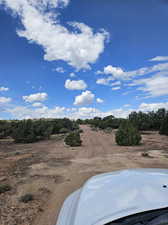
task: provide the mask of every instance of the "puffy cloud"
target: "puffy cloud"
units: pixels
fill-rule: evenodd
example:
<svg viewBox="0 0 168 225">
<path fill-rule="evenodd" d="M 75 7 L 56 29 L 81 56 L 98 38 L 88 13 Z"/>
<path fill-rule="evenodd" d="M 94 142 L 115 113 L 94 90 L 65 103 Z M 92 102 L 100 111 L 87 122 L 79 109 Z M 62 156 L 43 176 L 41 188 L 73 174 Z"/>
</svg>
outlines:
<svg viewBox="0 0 168 225">
<path fill-rule="evenodd" d="M 59 73 L 64 73 L 65 71 L 63 67 L 58 67 L 55 69 L 53 70 Z"/>
<path fill-rule="evenodd" d="M 168 61 L 168 56 L 157 56 L 153 58 L 148 61 L 155 61 L 153 62 L 158 61 Z"/>
<path fill-rule="evenodd" d="M 110 111 L 109 110 L 106 114 L 108 117 L 108 115 L 112 115 L 116 117 L 117 118 L 127 118 L 129 114 L 133 111 L 132 109 L 128 109 L 118 108 L 119 109 L 114 109 Z"/>
<path fill-rule="evenodd" d="M 0 92 L 7 91 L 10 89 L 7 87 L 2 87 L 4 86 L 0 87 Z"/>
<path fill-rule="evenodd" d="M 105 101 L 103 99 L 99 98 L 96 99 L 97 103 L 103 103 Z"/>
<path fill-rule="evenodd" d="M 114 67 L 111 65 L 109 65 L 105 67 L 104 70 L 104 74 L 110 74 L 114 76 L 112 77 L 120 78 L 118 77 L 123 77 L 124 75 L 124 71 L 119 67 Z"/>
<path fill-rule="evenodd" d="M 156 103 L 144 103 L 140 104 L 140 105 L 137 111 L 141 111 L 145 112 L 154 111 L 158 110 L 160 108 L 164 108 L 168 110 L 168 102 L 158 102 Z"/>
<path fill-rule="evenodd" d="M 68 75 L 72 78 L 76 77 L 75 72 L 74 74 L 73 72 Z"/>
<path fill-rule="evenodd" d="M 103 71 L 98 70 L 96 73 L 97 74 L 98 74 L 112 75 L 113 78 L 118 79 L 125 79 L 126 77 L 126 75 L 122 68 L 118 67 L 115 67 L 111 65 L 107 65 L 109 66 L 104 67 Z"/>
<path fill-rule="evenodd" d="M 6 111 L 11 114 L 14 118 L 20 119 L 37 118 L 60 118 L 65 116 L 64 112 L 65 110 L 65 108 L 56 106 L 58 107 L 51 108 L 49 109 L 48 107 L 44 106 L 40 108 L 37 108 L 33 109 L 29 107 L 19 106 L 12 108 L 8 108 Z"/>
<path fill-rule="evenodd" d="M 0 103 L 7 103 L 11 102 L 12 99 L 8 97 L 0 97 Z"/>
<path fill-rule="evenodd" d="M 34 93 L 36 94 L 32 94 L 28 96 L 24 96 L 22 97 L 25 102 L 27 102 L 31 103 L 37 101 L 45 101 L 46 100 L 48 96 L 47 93 Z"/>
<path fill-rule="evenodd" d="M 76 119 L 80 118 L 83 119 L 90 118 L 94 118 L 96 116 L 101 116 L 102 114 L 100 110 L 95 108 L 89 107 L 83 107 L 79 108 L 72 112 L 71 116 L 69 117 Z"/>
<path fill-rule="evenodd" d="M 122 88 L 118 86 L 117 87 L 113 87 L 112 90 L 118 90 Z"/>
<path fill-rule="evenodd" d="M 11 114 L 11 118 L 19 119 L 38 118 L 61 118 L 68 117 L 66 118 L 76 119 L 80 118 L 84 119 L 88 118 L 92 118 L 96 116 L 101 117 L 110 116 L 108 115 L 113 115 L 116 117 L 121 117 L 126 118 L 132 110 L 133 109 L 128 109 L 126 110 L 122 108 L 109 110 L 109 111 L 104 112 L 99 109 L 90 107 L 71 108 L 67 108 L 58 106 L 51 108 L 49 108 L 45 106 L 38 108 L 32 108 L 28 106 L 17 106 L 10 108 L 6 108 L 6 110 L 2 110 Z"/>
<path fill-rule="evenodd" d="M 40 102 L 36 102 L 31 105 L 34 107 L 42 107 L 44 105 Z"/>
<path fill-rule="evenodd" d="M 75 97 L 74 105 L 78 105 L 76 106 L 81 105 L 88 105 L 93 103 L 95 96 L 91 91 L 85 91 L 80 95 Z"/>
<path fill-rule="evenodd" d="M 71 114 L 70 118 L 76 118 L 74 119 L 80 118 L 84 118 L 82 119 L 89 118 L 93 118 L 97 116 L 98 117 L 102 117 L 102 118 L 106 116 L 113 115 L 118 118 L 124 118 L 129 117 L 127 116 L 131 113 L 132 109 L 124 109 L 122 108 L 114 109 L 104 112 L 96 108 L 88 107 L 82 107 L 78 109 Z"/>
<path fill-rule="evenodd" d="M 115 109 L 111 109 L 111 110 L 105 112 L 100 110 L 100 109 L 89 107 L 69 108 L 62 107 L 58 106 L 51 108 L 47 108 L 49 107 L 45 106 L 38 108 L 32 108 L 28 106 L 24 107 L 25 106 L 20 106 L 3 108 L 3 112 L 7 112 L 10 113 L 13 118 L 21 119 L 36 118 L 62 118 L 67 117 L 72 119 L 83 118 L 83 119 L 88 118 L 92 118 L 96 116 L 101 117 L 110 116 L 108 115 L 113 115 L 118 118 L 127 118 L 129 114 L 133 111 L 144 111 L 142 112 L 154 111 L 158 110 L 160 108 L 166 108 L 168 111 L 168 102 L 158 102 L 156 103 L 143 103 L 138 106 L 138 108 L 134 109 L 129 108 L 128 109 L 129 105 L 124 105 L 123 107 Z"/>
<path fill-rule="evenodd" d="M 67 24 L 72 27 L 70 31 L 64 26 L 61 25 L 58 18 L 59 15 L 58 10 L 59 5 L 63 7 L 68 6 L 69 0 L 0 0 L 0 4 L 4 4 L 6 8 L 12 9 L 13 13 L 19 16 L 21 21 L 24 28 L 21 30 L 17 30 L 17 34 L 21 37 L 25 38 L 31 43 L 35 43 L 43 47 L 45 53 L 44 55 L 44 59 L 50 61 L 61 60 L 65 61 L 70 65 L 78 69 L 90 69 L 90 64 L 95 63 L 99 56 L 104 50 L 105 41 L 108 37 L 108 33 L 106 31 L 102 30 L 96 33 L 88 26 L 82 23 L 72 22 Z"/>
<path fill-rule="evenodd" d="M 66 88 L 70 90 L 85 90 L 87 88 L 87 84 L 82 80 L 73 80 L 67 79 L 65 83 L 65 88 Z"/>
<path fill-rule="evenodd" d="M 162 73 L 164 72 L 157 74 L 149 78 L 147 78 L 135 80 L 129 85 L 132 86 L 141 86 L 137 88 L 137 89 L 147 93 L 149 97 L 156 97 L 161 96 L 168 95 L 168 77 L 167 73 Z"/>
</svg>

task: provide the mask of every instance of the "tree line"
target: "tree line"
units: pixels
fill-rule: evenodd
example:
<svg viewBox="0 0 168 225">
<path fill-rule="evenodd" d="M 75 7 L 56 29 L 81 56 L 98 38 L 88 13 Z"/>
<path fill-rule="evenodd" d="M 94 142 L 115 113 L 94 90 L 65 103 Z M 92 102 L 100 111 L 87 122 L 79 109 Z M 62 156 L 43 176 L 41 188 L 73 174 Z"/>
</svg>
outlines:
<svg viewBox="0 0 168 225">
<path fill-rule="evenodd" d="M 132 125 L 136 127 L 139 131 L 148 131 L 146 130 L 160 131 L 160 134 L 167 134 L 168 136 L 168 112 L 166 109 L 162 108 L 161 108 L 156 111 L 146 112 L 140 112 L 142 111 L 137 112 L 135 111 L 130 113 L 127 119 L 119 118 L 115 118 L 113 115 L 107 116 L 103 118 L 99 117 L 96 117 L 92 119 L 88 119 L 84 120 L 78 119 L 77 122 L 79 124 L 89 124 L 93 127 L 105 130 L 105 129 L 110 128 L 114 129 L 118 129 L 121 124 L 125 121 L 130 121 Z"/>
<path fill-rule="evenodd" d="M 51 135 L 56 134 L 61 134 L 71 132 L 77 130 L 79 130 L 79 126 L 75 121 L 71 121 L 71 120 L 67 118 L 62 118 L 64 119 L 41 119 L 13 120 L 0 120 L 0 138 L 12 137 L 16 143 L 30 143 L 35 142 L 39 140 L 49 139 Z"/>
<path fill-rule="evenodd" d="M 39 140 L 49 139 L 51 135 L 56 134 L 68 134 L 64 141 L 69 145 L 81 146 L 80 133 L 81 131 L 79 125 L 82 124 L 89 124 L 93 128 L 105 130 L 111 129 L 118 129 L 116 136 L 116 142 L 121 145 L 135 145 L 139 143 L 141 139 L 140 131 L 154 130 L 159 131 L 160 134 L 168 135 L 168 111 L 163 108 L 156 110 L 156 112 L 131 112 L 127 119 L 120 118 L 116 118 L 112 115 L 104 117 L 105 118 L 96 117 L 92 119 L 87 119 L 83 120 L 79 119 L 75 121 L 71 120 L 67 118 L 59 119 L 43 119 L 11 120 L 0 120 L 0 138 L 12 137 L 16 143 L 30 143 L 35 142 Z"/>
</svg>

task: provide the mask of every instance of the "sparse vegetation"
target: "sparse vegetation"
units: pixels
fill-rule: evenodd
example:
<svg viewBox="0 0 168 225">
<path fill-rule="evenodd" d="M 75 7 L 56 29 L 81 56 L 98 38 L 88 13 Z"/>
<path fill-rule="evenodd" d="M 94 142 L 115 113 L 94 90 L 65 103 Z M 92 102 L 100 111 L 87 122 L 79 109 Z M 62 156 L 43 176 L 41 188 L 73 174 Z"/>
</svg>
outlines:
<svg viewBox="0 0 168 225">
<path fill-rule="evenodd" d="M 116 133 L 116 143 L 119 145 L 124 146 L 128 146 L 139 145 L 141 140 L 141 136 L 139 132 L 135 126 L 133 126 L 131 122 L 126 120 L 127 121 L 122 122 L 122 123 L 119 128 L 117 132 Z"/>
<path fill-rule="evenodd" d="M 65 143 L 70 146 L 73 147 L 81 146 L 82 142 L 80 138 L 80 133 L 78 132 L 71 132 L 65 139 Z"/>
<path fill-rule="evenodd" d="M 7 224 L 27 225 L 33 223 L 30 221 L 37 221 L 39 217 L 45 221 L 46 215 L 49 210 L 55 212 L 55 197 L 58 191 L 57 187 L 63 188 L 65 184 L 71 184 L 73 180 L 74 187 L 79 185 L 79 180 L 83 182 L 89 174 L 93 175 L 110 170 L 115 170 L 134 166 L 135 167 L 157 167 L 167 168 L 167 152 L 168 140 L 167 136 L 160 136 L 157 131 L 143 132 L 143 138 L 142 145 L 129 147 L 129 148 L 116 145 L 114 135 L 117 131 L 111 128 L 113 133 L 105 134 L 106 129 L 102 129 L 93 127 L 98 132 L 93 132 L 90 126 L 83 125 L 80 127 L 85 133 L 80 134 L 84 142 L 84 144 L 80 147 L 68 147 L 63 144 L 63 142 L 68 133 L 58 134 L 51 135 L 51 140 L 43 141 L 33 144 L 15 144 L 11 139 L 1 140 L 0 145 L 0 184 L 10 184 L 12 188 L 11 191 L 3 188 L 2 194 L 0 194 L 1 209 L 0 210 L 1 217 L 4 225 Z M 47 204 L 47 208 L 43 207 L 49 198 L 54 204 Z M 65 197 L 65 193 L 61 191 L 59 198 L 63 200 Z M 72 132 L 79 132 L 79 128 Z M 51 120 L 47 120 L 47 122 L 52 124 Z M 16 126 L 19 121 L 16 121 L 15 127 Z M 79 174 L 75 172 L 79 170 Z M 40 213 L 42 209 L 44 212 Z M 79 152 L 74 151 L 75 149 Z M 29 196 L 29 194 L 34 196 Z"/>
<path fill-rule="evenodd" d="M 8 137 L 12 137 L 16 143 L 30 143 L 35 142 L 39 140 L 49 139 L 52 134 L 65 134 L 69 132 L 78 131 L 79 133 L 83 133 L 78 124 L 89 124 L 92 128 L 92 130 L 97 130 L 101 129 L 108 133 L 110 133 L 112 129 L 118 129 L 122 122 L 129 120 L 139 131 L 143 131 L 154 130 L 159 131 L 160 134 L 168 135 L 168 111 L 163 108 L 154 112 L 154 111 L 146 113 L 142 112 L 132 112 L 128 117 L 128 119 L 116 118 L 112 115 L 104 117 L 105 118 L 96 117 L 92 119 L 88 119 L 84 120 L 79 119 L 75 121 L 73 121 L 67 118 L 59 119 L 42 119 L 34 120 L 30 119 L 26 120 L 13 120 L 9 121 L 5 120 L 0 120 L 0 140 Z"/>
<path fill-rule="evenodd" d="M 4 193 L 11 190 L 12 189 L 10 185 L 6 184 L 0 184 L 0 194 Z"/>
<path fill-rule="evenodd" d="M 21 196 L 19 200 L 20 202 L 27 203 L 33 200 L 34 200 L 34 196 L 31 194 L 24 194 L 26 195 Z"/>
</svg>

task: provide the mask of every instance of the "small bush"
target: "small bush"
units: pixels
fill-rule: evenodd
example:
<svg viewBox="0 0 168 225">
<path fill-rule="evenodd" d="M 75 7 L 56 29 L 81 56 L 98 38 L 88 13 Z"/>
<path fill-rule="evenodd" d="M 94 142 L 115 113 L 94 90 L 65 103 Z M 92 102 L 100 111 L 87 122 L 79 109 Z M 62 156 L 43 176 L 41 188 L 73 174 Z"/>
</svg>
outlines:
<svg viewBox="0 0 168 225">
<path fill-rule="evenodd" d="M 149 157 L 149 154 L 146 152 L 144 152 L 140 155 L 142 155 L 142 157 Z"/>
<path fill-rule="evenodd" d="M 0 184 L 0 194 L 4 193 L 11 190 L 11 186 L 7 184 Z"/>
<path fill-rule="evenodd" d="M 81 146 L 82 142 L 80 138 L 80 133 L 78 132 L 71 132 L 65 139 L 65 143 L 70 146 L 73 147 Z"/>
<path fill-rule="evenodd" d="M 16 128 L 13 131 L 12 136 L 16 143 L 31 143 L 36 141 L 37 139 L 35 133 L 33 121 L 29 119 L 30 120 L 27 120 L 19 121 Z"/>
<path fill-rule="evenodd" d="M 139 145 L 139 144 L 141 140 L 141 136 L 136 127 L 134 127 L 130 121 L 123 121 L 118 130 L 116 133 L 116 138 L 115 136 L 117 144 L 123 146 L 128 146 Z"/>
<path fill-rule="evenodd" d="M 31 194 L 26 194 L 22 196 L 21 196 L 19 200 L 20 202 L 27 203 L 30 201 L 34 200 L 34 196 Z"/>
</svg>

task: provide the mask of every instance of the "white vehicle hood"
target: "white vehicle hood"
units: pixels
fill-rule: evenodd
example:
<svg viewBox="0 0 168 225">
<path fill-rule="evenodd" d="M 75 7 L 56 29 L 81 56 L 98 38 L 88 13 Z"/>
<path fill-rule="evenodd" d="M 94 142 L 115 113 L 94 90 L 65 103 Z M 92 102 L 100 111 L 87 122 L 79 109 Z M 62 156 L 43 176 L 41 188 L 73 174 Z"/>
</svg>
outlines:
<svg viewBox="0 0 168 225">
<path fill-rule="evenodd" d="M 131 170 L 126 170 L 103 174 L 93 177 L 87 181 L 83 187 L 79 190 L 73 194 L 66 200 L 62 209 L 60 215 L 57 225 L 103 225 L 107 223 L 126 216 L 141 212 L 168 207 L 168 170 L 156 169 L 133 169 Z M 65 211 L 69 212 L 68 216 Z M 60 221 L 64 218 L 64 222 Z"/>
</svg>

